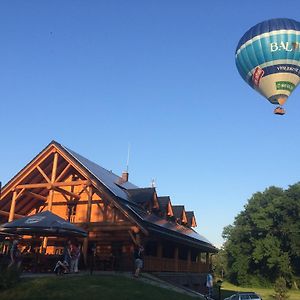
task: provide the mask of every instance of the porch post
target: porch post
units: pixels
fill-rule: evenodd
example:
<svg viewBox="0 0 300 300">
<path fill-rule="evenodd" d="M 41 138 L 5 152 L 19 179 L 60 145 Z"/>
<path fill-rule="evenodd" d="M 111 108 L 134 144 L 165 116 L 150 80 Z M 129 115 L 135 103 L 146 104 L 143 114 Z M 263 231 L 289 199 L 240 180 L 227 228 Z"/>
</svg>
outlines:
<svg viewBox="0 0 300 300">
<path fill-rule="evenodd" d="M 189 272 L 191 272 L 191 249 L 188 249 L 187 258 L 188 273 Z"/>
<path fill-rule="evenodd" d="M 178 272 L 178 266 L 179 268 L 178 262 L 179 252 L 179 248 L 177 247 L 176 246 L 174 255 L 175 267 L 175 272 Z"/>
<path fill-rule="evenodd" d="M 162 257 L 163 251 L 163 247 L 161 242 L 159 241 L 157 245 L 157 257 L 161 259 Z"/>
<path fill-rule="evenodd" d="M 162 271 L 163 266 L 162 265 L 162 258 L 163 250 L 163 246 L 161 242 L 162 241 L 158 241 L 157 247 L 157 251 L 158 265 L 157 263 L 158 270 L 156 271 Z"/>
<path fill-rule="evenodd" d="M 207 272 L 209 272 L 211 265 L 211 258 L 210 253 L 207 252 L 206 255 L 206 266 Z"/>
<path fill-rule="evenodd" d="M 56 178 L 57 167 L 58 159 L 58 152 L 55 152 L 54 155 L 52 170 L 51 177 L 51 184 L 53 184 L 55 182 Z M 48 206 L 48 211 L 52 212 L 52 206 L 54 195 L 54 191 L 52 185 L 47 198 Z M 42 250 L 44 250 L 46 254 L 46 252 L 48 241 L 48 237 L 44 237 L 43 242 Z"/>
<path fill-rule="evenodd" d="M 88 186 L 87 188 L 88 194 L 88 204 L 87 209 L 86 222 L 88 227 L 89 227 L 91 219 L 92 201 L 93 191 L 92 186 Z M 83 247 L 82 251 L 83 251 L 84 262 L 87 267 L 88 258 L 87 260 L 88 248 L 88 241 L 89 241 L 88 237 L 89 236 L 85 237 L 83 243 Z"/>
</svg>

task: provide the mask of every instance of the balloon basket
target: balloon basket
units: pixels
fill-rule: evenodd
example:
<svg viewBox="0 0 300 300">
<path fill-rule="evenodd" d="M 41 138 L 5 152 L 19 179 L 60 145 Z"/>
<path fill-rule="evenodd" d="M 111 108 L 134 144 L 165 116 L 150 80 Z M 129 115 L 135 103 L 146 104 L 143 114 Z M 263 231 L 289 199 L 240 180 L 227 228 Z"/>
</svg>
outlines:
<svg viewBox="0 0 300 300">
<path fill-rule="evenodd" d="M 276 107 L 274 111 L 274 114 L 279 115 L 284 115 L 285 113 L 285 109 L 284 108 L 279 106 L 280 107 Z"/>
</svg>

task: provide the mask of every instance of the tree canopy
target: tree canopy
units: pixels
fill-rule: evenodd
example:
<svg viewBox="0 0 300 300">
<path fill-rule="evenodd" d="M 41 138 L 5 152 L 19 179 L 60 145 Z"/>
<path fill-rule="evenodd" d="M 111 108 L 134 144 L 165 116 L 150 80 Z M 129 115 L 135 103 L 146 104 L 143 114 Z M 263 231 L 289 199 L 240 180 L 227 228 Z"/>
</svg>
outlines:
<svg viewBox="0 0 300 300">
<path fill-rule="evenodd" d="M 278 278 L 282 276 L 291 282 L 293 276 L 300 276 L 300 183 L 296 183 L 285 190 L 273 186 L 268 188 L 263 192 L 258 192 L 254 194 L 245 206 L 243 211 L 238 214 L 235 219 L 234 224 L 224 228 L 223 235 L 225 242 L 222 255 L 226 257 L 227 266 L 226 271 L 228 279 L 232 282 L 240 285 L 273 282 Z"/>
</svg>

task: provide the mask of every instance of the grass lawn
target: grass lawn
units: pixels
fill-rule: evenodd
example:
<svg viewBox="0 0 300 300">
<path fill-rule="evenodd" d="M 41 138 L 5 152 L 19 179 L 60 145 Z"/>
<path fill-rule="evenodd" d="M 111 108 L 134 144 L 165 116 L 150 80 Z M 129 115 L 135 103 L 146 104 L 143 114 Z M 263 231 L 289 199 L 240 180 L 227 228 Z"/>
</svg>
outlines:
<svg viewBox="0 0 300 300">
<path fill-rule="evenodd" d="M 195 298 L 144 283 L 138 280 L 133 279 L 120 276 L 97 276 L 95 275 L 91 276 L 87 275 L 85 276 L 71 277 L 67 276 L 57 277 L 46 277 L 40 278 L 24 279 L 14 287 L 8 290 L 0 292 L 0 299 L 7 300 L 14 300 L 25 299 L 35 300 L 39 299 L 44 300 L 48 299 L 55 300 L 63 299 L 68 300 L 86 299 L 89 300 L 97 299 L 114 300 L 145 300 L 149 299 L 161 300 L 165 299 L 188 300 L 196 299 Z"/>
<path fill-rule="evenodd" d="M 263 300 L 273 300 L 275 299 L 271 296 L 275 293 L 273 288 L 251 288 L 239 287 L 231 284 L 225 281 L 222 285 L 221 296 L 222 294 L 222 299 L 223 299 L 231 295 L 235 292 L 238 291 L 251 291 L 255 292 L 261 296 Z M 300 290 L 289 290 L 289 300 L 299 300 L 300 298 Z"/>
</svg>

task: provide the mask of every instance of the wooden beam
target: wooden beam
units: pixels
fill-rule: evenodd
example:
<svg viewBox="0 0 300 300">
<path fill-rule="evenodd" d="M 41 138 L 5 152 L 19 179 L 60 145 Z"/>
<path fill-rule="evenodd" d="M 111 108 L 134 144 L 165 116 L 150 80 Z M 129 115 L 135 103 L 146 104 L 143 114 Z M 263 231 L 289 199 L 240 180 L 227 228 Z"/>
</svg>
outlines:
<svg viewBox="0 0 300 300">
<path fill-rule="evenodd" d="M 157 256 L 158 258 L 162 258 L 163 252 L 163 246 L 160 240 L 159 239 L 157 246 Z"/>
<path fill-rule="evenodd" d="M 92 204 L 93 191 L 92 187 L 89 187 L 88 190 L 88 204 L 87 209 L 86 222 L 90 222 L 91 218 L 91 214 Z"/>
<path fill-rule="evenodd" d="M 27 201 L 24 200 L 22 206 L 16 206 L 18 212 L 20 212 L 22 214 L 26 215 L 39 204 L 44 204 L 46 203 L 42 200 L 35 198 L 30 198 L 32 199 L 27 199 Z"/>
<path fill-rule="evenodd" d="M 25 191 L 26 194 L 33 196 L 33 197 L 43 201 L 45 202 L 47 201 L 47 197 L 41 195 L 30 191 Z"/>
<path fill-rule="evenodd" d="M 53 201 L 53 206 L 63 206 L 67 204 L 67 202 L 65 201 L 55 201 L 54 203 Z M 81 200 L 77 202 L 76 205 L 88 205 L 88 200 Z M 92 204 L 103 203 L 102 200 L 94 200 L 93 199 Z"/>
<path fill-rule="evenodd" d="M 15 212 L 15 208 L 17 196 L 17 192 L 15 190 L 13 193 L 12 203 L 11 204 L 9 216 L 8 221 L 9 222 L 13 221 Z"/>
<path fill-rule="evenodd" d="M 18 194 L 17 192 L 16 199 L 16 200 L 22 195 L 25 190 L 26 189 L 22 189 Z"/>
<path fill-rule="evenodd" d="M 37 165 L 39 165 L 49 157 L 49 155 L 55 151 L 56 151 L 56 147 L 52 144 L 49 145 L 49 146 L 32 161 L 21 171 L 18 174 L 11 182 L 7 184 L 3 190 L 2 198 L 6 197 L 9 192 L 13 189 L 17 187 L 21 182 L 25 180 L 28 175 L 35 169 Z"/>
<path fill-rule="evenodd" d="M 188 270 L 190 273 L 191 269 L 190 271 L 191 267 L 191 250 L 189 247 L 187 255 L 187 260 Z"/>
<path fill-rule="evenodd" d="M 72 186 L 86 185 L 90 185 L 92 183 L 88 180 L 78 180 L 76 181 L 71 181 L 67 182 L 69 181 L 63 182 L 54 182 L 53 185 L 55 187 Z"/>
<path fill-rule="evenodd" d="M 25 189 L 21 189 L 21 190 L 18 194 L 16 188 L 13 192 L 12 202 L 11 203 L 10 207 L 9 222 L 13 220 L 14 219 L 16 203 L 17 199 L 22 195 Z"/>
<path fill-rule="evenodd" d="M 178 268 L 179 266 L 178 262 L 179 256 L 179 251 L 178 247 L 175 247 L 174 256 L 174 264 L 175 272 L 178 272 Z"/>
<path fill-rule="evenodd" d="M 51 184 L 53 184 L 55 182 L 57 170 L 58 160 L 58 152 L 55 152 L 54 155 L 52 170 L 51 177 Z M 52 204 L 54 197 L 54 192 L 53 187 L 49 192 L 47 201 L 48 207 L 48 209 L 51 213 L 52 209 Z M 46 252 L 48 239 L 46 236 L 43 241 L 43 248 Z"/>
<path fill-rule="evenodd" d="M 38 166 L 37 167 L 38 171 L 39 171 L 46 181 L 49 183 L 52 182 L 50 180 L 43 170 Z"/>
<path fill-rule="evenodd" d="M 138 243 L 136 239 L 131 230 L 132 229 L 128 230 L 128 232 L 133 242 L 137 247 Z"/>
<path fill-rule="evenodd" d="M 0 215 L 5 216 L 9 216 L 10 212 L 5 211 L 1 210 L 0 211 Z M 24 217 L 24 215 L 16 214 L 15 212 L 14 217 L 16 218 L 20 218 Z"/>
<path fill-rule="evenodd" d="M 71 165 L 69 162 L 68 164 L 62 171 L 56 179 L 57 182 L 61 180 L 62 179 L 65 174 L 66 176 L 66 174 L 70 168 L 71 166 Z"/>
<path fill-rule="evenodd" d="M 53 184 L 55 182 L 57 169 L 58 159 L 58 153 L 56 152 L 55 151 L 54 156 L 52 169 L 51 178 L 51 184 Z M 52 204 L 54 196 L 54 192 L 52 188 L 49 192 L 48 199 L 48 210 L 51 211 L 52 211 Z"/>
<path fill-rule="evenodd" d="M 35 183 L 33 184 L 21 184 L 16 186 L 16 189 L 25 188 L 23 189 L 27 189 L 44 188 L 51 189 L 51 184 L 47 183 Z"/>
<path fill-rule="evenodd" d="M 54 190 L 60 193 L 68 195 L 75 198 L 75 199 L 79 200 L 80 198 L 80 196 L 76 194 L 61 188 L 57 187 L 53 187 Z"/>
<path fill-rule="evenodd" d="M 86 219 L 87 224 L 90 224 L 91 218 L 92 203 L 93 195 L 93 190 L 92 186 L 88 186 L 87 189 L 88 199 Z M 83 249 L 83 255 L 85 264 L 87 265 L 88 247 L 89 237 L 85 237 L 87 238 L 84 238 Z M 86 188 L 82 189 L 85 190 L 85 189 Z"/>
<path fill-rule="evenodd" d="M 15 188 L 18 189 L 27 189 L 44 188 L 50 189 L 53 187 L 58 187 L 71 186 L 86 185 L 90 185 L 90 181 L 88 180 L 76 180 L 78 181 L 63 182 L 45 183 L 41 183 L 25 184 L 21 184 L 16 186 Z"/>
<path fill-rule="evenodd" d="M 53 165 L 51 177 L 51 183 L 54 183 L 56 179 L 57 168 L 58 162 L 58 152 L 55 152 L 54 155 Z"/>
</svg>

